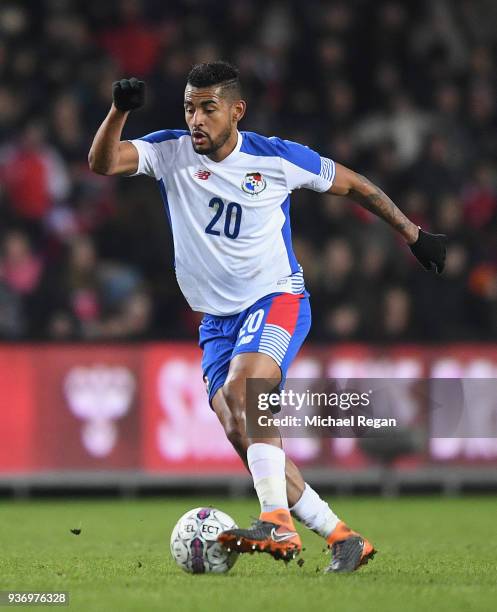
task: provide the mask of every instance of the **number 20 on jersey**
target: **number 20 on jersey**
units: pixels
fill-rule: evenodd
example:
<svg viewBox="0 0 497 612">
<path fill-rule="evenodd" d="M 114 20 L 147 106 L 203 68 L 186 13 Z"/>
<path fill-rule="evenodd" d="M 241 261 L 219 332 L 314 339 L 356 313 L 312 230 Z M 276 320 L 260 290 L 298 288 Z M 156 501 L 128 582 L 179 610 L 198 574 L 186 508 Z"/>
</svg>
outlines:
<svg viewBox="0 0 497 612">
<path fill-rule="evenodd" d="M 214 209 L 215 213 L 214 216 L 205 229 L 206 233 L 211 235 L 218 236 L 222 234 L 231 239 L 236 239 L 239 235 L 242 216 L 242 208 L 239 203 L 231 202 L 226 205 L 222 199 L 218 197 L 213 197 L 209 203 L 209 207 Z"/>
</svg>

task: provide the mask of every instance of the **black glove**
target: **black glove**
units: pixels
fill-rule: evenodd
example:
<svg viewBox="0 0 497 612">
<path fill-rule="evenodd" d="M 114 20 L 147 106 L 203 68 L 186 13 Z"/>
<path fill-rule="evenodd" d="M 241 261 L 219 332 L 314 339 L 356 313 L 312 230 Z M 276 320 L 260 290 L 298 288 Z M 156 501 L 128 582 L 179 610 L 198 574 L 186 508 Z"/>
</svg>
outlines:
<svg viewBox="0 0 497 612">
<path fill-rule="evenodd" d="M 120 111 L 126 111 L 135 110 L 143 106 L 145 98 L 145 83 L 133 77 L 130 79 L 122 79 L 113 83 L 113 98 L 114 104 Z"/>
<path fill-rule="evenodd" d="M 412 252 L 425 269 L 429 271 L 435 271 L 440 275 L 443 271 L 445 264 L 447 236 L 443 234 L 432 234 L 419 229 L 419 237 L 415 243 L 409 245 Z"/>
</svg>

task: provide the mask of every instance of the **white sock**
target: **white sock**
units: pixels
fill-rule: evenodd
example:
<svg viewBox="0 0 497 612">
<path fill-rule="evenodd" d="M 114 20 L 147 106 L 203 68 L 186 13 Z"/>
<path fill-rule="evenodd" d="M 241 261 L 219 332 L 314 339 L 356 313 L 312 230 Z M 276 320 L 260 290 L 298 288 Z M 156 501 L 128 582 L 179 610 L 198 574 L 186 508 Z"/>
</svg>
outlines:
<svg viewBox="0 0 497 612">
<path fill-rule="evenodd" d="M 283 450 L 271 444 L 259 443 L 255 443 L 248 446 L 247 455 L 248 465 L 254 481 L 254 486 L 258 496 L 261 506 L 261 512 L 269 512 L 281 508 L 288 508 L 286 489 L 285 464 L 285 454 Z"/>
<path fill-rule="evenodd" d="M 290 510 L 295 517 L 307 527 L 326 539 L 332 532 L 340 520 L 333 512 L 328 504 L 306 483 L 303 494 L 294 506 Z"/>
</svg>

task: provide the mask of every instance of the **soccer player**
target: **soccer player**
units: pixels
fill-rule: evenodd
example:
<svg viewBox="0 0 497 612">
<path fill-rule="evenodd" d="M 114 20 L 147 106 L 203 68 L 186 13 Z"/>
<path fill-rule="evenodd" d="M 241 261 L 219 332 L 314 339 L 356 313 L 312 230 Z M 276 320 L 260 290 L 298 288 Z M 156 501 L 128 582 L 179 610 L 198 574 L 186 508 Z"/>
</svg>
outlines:
<svg viewBox="0 0 497 612">
<path fill-rule="evenodd" d="M 188 76 L 183 100 L 187 130 L 164 129 L 131 141 L 121 141 L 122 130 L 130 111 L 140 108 L 144 102 L 144 83 L 132 77 L 113 83 L 113 105 L 94 137 L 89 156 L 90 169 L 103 175 L 147 175 L 157 180 L 172 231 L 178 284 L 192 309 L 205 313 L 200 328 L 200 346 L 203 350 L 202 366 L 210 402 L 229 440 L 250 471 L 261 506 L 260 518 L 251 528 L 226 531 L 218 538 L 226 547 L 241 552 L 266 551 L 276 558 L 291 559 L 301 550 L 301 540 L 293 525 L 292 515 L 325 539 L 332 551 L 328 572 L 354 571 L 374 555 L 373 545 L 341 521 L 323 499 L 305 482 L 297 467 L 284 453 L 280 438 L 248 438 L 246 428 L 246 379 L 277 379 L 282 386 L 288 369 L 310 329 L 311 313 L 302 270 L 292 250 L 289 210 L 291 191 L 300 188 L 351 197 L 383 219 L 403 236 L 415 256 L 427 270 L 443 272 L 446 236 L 426 233 L 411 222 L 381 190 L 364 177 L 300 144 L 237 129 L 247 107 L 242 97 L 238 69 L 222 61 L 195 65 Z"/>
</svg>

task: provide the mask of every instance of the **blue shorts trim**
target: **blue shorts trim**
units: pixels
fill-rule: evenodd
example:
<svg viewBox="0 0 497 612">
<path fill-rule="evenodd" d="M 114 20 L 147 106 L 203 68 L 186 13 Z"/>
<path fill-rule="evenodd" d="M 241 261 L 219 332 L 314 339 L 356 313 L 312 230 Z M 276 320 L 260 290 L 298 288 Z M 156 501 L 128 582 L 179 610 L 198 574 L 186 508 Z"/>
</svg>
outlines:
<svg viewBox="0 0 497 612">
<path fill-rule="evenodd" d="M 306 338 L 311 326 L 311 310 L 307 292 L 300 294 L 276 293 L 265 296 L 240 313 L 231 316 L 223 317 L 206 314 L 203 318 L 199 330 L 199 346 L 203 351 L 202 368 L 208 391 L 210 404 L 214 395 L 224 383 L 227 377 L 231 360 L 238 354 L 250 352 L 257 352 L 269 355 L 276 361 L 281 371 L 280 388 L 284 385 L 288 369 Z"/>
</svg>

